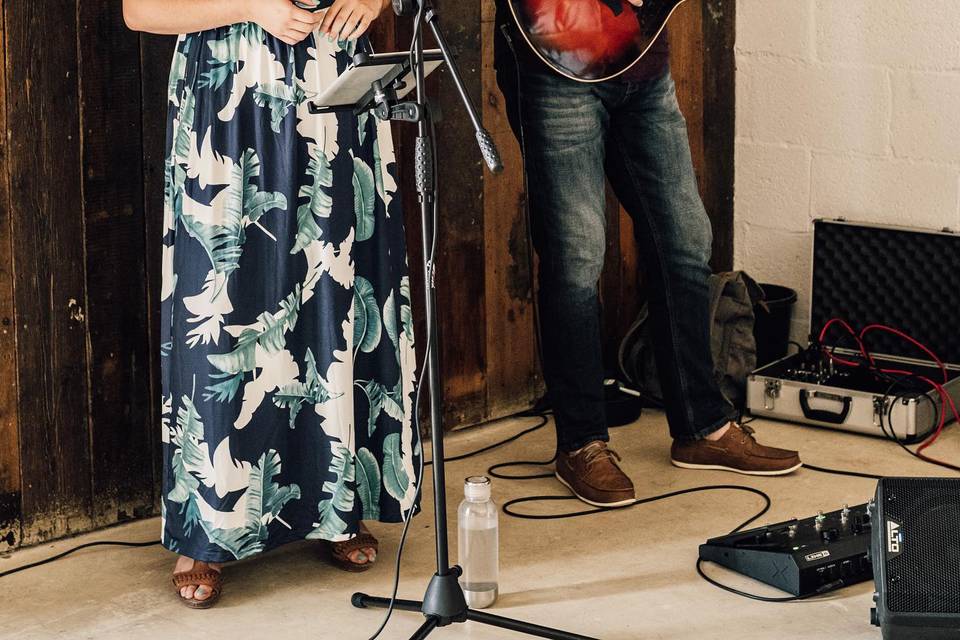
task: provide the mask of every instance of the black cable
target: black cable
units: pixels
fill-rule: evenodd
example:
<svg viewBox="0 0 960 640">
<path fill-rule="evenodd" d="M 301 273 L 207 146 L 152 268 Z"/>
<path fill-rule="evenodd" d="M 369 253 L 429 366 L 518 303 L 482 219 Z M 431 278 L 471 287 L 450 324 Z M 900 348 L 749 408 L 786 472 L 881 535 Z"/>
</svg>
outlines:
<svg viewBox="0 0 960 640">
<path fill-rule="evenodd" d="M 545 520 L 562 519 L 593 515 L 599 513 L 626 509 L 687 494 L 720 490 L 728 490 L 746 492 L 760 496 L 764 501 L 763 508 L 731 531 L 731 534 L 738 532 L 767 513 L 773 504 L 768 494 L 756 488 L 740 485 L 705 485 L 675 491 L 636 500 L 630 504 L 613 507 L 599 507 L 578 511 L 556 514 L 532 514 L 513 511 L 512 506 L 529 502 L 578 500 L 576 496 L 571 495 L 559 496 L 532 496 L 510 500 L 503 505 L 502 509 L 505 514 L 516 518 L 534 520 Z M 733 594 L 759 601 L 777 603 L 784 603 L 808 599 L 843 586 L 843 580 L 835 581 L 822 586 L 814 592 L 799 596 L 777 597 L 767 597 L 739 590 L 719 582 L 706 574 L 703 569 L 703 559 L 698 558 L 695 567 L 698 575 L 710 584 Z M 552 473 L 545 476 L 530 476 L 533 477 L 551 477 Z"/>
<path fill-rule="evenodd" d="M 719 582 L 706 574 L 703 569 L 704 558 L 698 558 L 695 565 L 698 575 L 709 584 L 735 595 L 758 601 L 772 603 L 786 603 L 807 600 L 846 585 L 842 579 L 823 585 L 813 592 L 797 596 L 775 597 L 762 596 L 737 589 Z M 768 511 L 772 504 L 771 500 L 767 494 L 759 490 L 734 485 L 725 487 L 720 486 L 706 488 L 728 488 L 733 489 L 738 488 L 756 493 L 764 498 L 766 502 L 765 508 L 759 513 L 731 531 L 728 535 L 734 534 L 742 530 L 748 525 L 757 520 Z M 829 473 L 837 473 L 832 470 L 824 470 Z M 845 475 L 854 472 L 839 472 Z M 819 467 L 814 470 L 821 470 Z"/>
<path fill-rule="evenodd" d="M 887 381 L 891 383 L 882 396 L 882 400 L 886 406 L 886 411 L 879 414 L 879 425 L 884 435 L 911 456 L 929 464 L 954 471 L 960 472 L 960 466 L 931 458 L 909 448 L 906 444 L 896 433 L 892 417 L 894 408 L 899 402 L 911 399 L 918 400 L 923 399 L 930 403 L 933 410 L 932 426 L 925 433 L 930 433 L 939 427 L 941 420 L 946 418 L 928 392 L 921 389 L 932 385 L 917 373 L 908 373 L 898 376 L 884 372 L 874 361 L 866 347 L 860 341 L 861 353 L 853 357 L 860 362 L 854 369 L 863 369 L 878 381 Z M 891 398 L 891 394 L 896 387 L 909 379 L 918 382 L 920 388 L 904 391 Z M 811 344 L 808 350 L 815 351 L 827 348 Z M 829 356 L 833 359 L 837 345 L 835 343 L 830 350 Z M 941 405 L 946 413 L 946 398 L 941 398 Z M 931 390 L 937 388 L 933 385 Z"/>
<path fill-rule="evenodd" d="M 960 471 L 960 466 L 954 465 L 924 456 L 909 448 L 906 444 L 896 433 L 892 417 L 893 411 L 898 403 L 911 399 L 919 401 L 924 400 L 930 403 L 933 410 L 932 424 L 925 433 L 931 433 L 938 427 L 941 419 L 941 410 L 928 393 L 918 389 L 909 389 L 890 397 L 896 387 L 907 381 L 913 380 L 924 386 L 930 385 L 920 375 L 913 373 L 908 373 L 901 376 L 895 376 L 882 372 L 874 366 L 867 369 L 879 379 L 892 383 L 886 388 L 882 398 L 887 410 L 881 414 L 879 425 L 885 437 L 891 440 L 908 454 L 926 463 L 955 471 Z"/>
<path fill-rule="evenodd" d="M 422 493 L 422 485 L 426 466 L 431 463 L 425 462 L 425 450 L 423 446 L 419 420 L 420 399 L 426 372 L 421 370 L 421 377 L 417 380 L 411 428 L 415 429 L 421 444 L 420 451 L 417 486 L 412 505 L 406 516 L 395 558 L 393 585 L 390 600 L 381 624 L 369 640 L 376 640 L 386 628 L 394 611 L 398 593 L 403 553 L 411 521 Z M 430 143 L 432 150 L 432 163 L 431 244 L 427 261 L 429 268 L 433 269 L 438 235 L 438 169 L 436 149 L 437 139 L 435 122 L 428 106 L 423 115 L 430 125 Z M 434 347 L 433 333 L 435 329 L 432 318 L 428 313 L 425 319 L 427 347 L 422 361 L 426 364 Z M 421 3 L 418 11 L 411 48 L 411 65 L 423 14 L 425 3 Z M 417 67 L 411 66 L 412 71 Z"/>
<path fill-rule="evenodd" d="M 578 511 L 556 514 L 532 514 L 515 511 L 511 508 L 516 505 L 532 502 L 579 500 L 575 495 L 562 495 L 528 496 L 507 501 L 501 508 L 506 515 L 519 519 L 538 520 L 564 519 L 626 509 L 687 494 L 720 490 L 728 490 L 745 492 L 760 496 L 764 501 L 764 507 L 730 532 L 735 533 L 756 521 L 768 512 L 772 505 L 772 501 L 768 494 L 756 488 L 740 485 L 704 485 L 638 499 L 628 504 L 615 507 L 597 507 Z M 769 598 L 740 591 L 718 582 L 705 574 L 702 569 L 702 560 L 698 559 L 696 565 L 697 572 L 704 580 L 713 585 L 732 593 L 753 599 L 769 602 L 786 602 L 805 599 L 839 587 L 842 583 L 832 583 L 811 594 L 784 598 Z M 509 475 L 497 473 L 498 469 L 513 466 L 543 466 L 554 463 L 556 456 L 547 461 L 515 461 L 496 464 L 488 468 L 488 475 L 497 478 L 513 480 L 526 480 L 554 477 L 552 473 L 525 475 Z M 546 415 L 541 415 L 542 422 L 495 444 L 448 460 L 461 460 L 512 442 L 543 427 L 547 422 Z"/>
<path fill-rule="evenodd" d="M 515 511 L 511 508 L 519 504 L 533 502 L 579 500 L 573 495 L 528 496 L 507 501 L 501 508 L 506 515 L 519 519 L 538 520 L 564 519 L 626 509 L 687 494 L 720 490 L 728 490 L 745 492 L 760 496 L 764 501 L 764 507 L 730 532 L 735 533 L 756 521 L 768 512 L 772 505 L 772 501 L 768 494 L 756 488 L 740 485 L 704 485 L 638 499 L 629 504 L 616 507 L 597 507 L 578 511 L 556 514 L 532 514 Z M 788 602 L 806 599 L 843 586 L 842 581 L 831 583 L 810 594 L 780 598 L 770 598 L 737 590 L 721 583 L 706 575 L 702 568 L 702 560 L 698 559 L 696 565 L 697 573 L 708 583 L 731 593 L 756 600 L 768 602 Z M 546 473 L 527 475 L 510 475 L 498 473 L 498 469 L 513 466 L 543 466 L 554 463 L 556 456 L 546 461 L 514 461 L 496 464 L 490 467 L 487 472 L 490 476 L 501 479 L 518 480 L 538 479 L 553 477 L 554 473 Z M 540 429 L 548 422 L 546 415 L 541 413 L 542 422 L 492 445 L 447 460 L 452 461 L 465 459 L 515 441 L 524 436 Z M 843 474 L 855 472 L 840 472 Z M 813 470 L 822 470 L 818 467 Z"/>
<path fill-rule="evenodd" d="M 552 464 L 556 461 L 556 455 L 549 460 L 543 461 L 514 461 L 502 463 L 491 466 L 488 470 L 488 475 L 494 478 L 508 480 L 526 480 L 547 478 L 554 477 L 554 473 L 544 473 L 524 475 L 514 475 L 500 474 L 497 470 L 502 468 L 516 466 L 546 466 Z"/>
<path fill-rule="evenodd" d="M 507 501 L 501 508 L 506 515 L 519 519 L 538 520 L 564 519 L 592 515 L 603 512 L 616 511 L 692 493 L 720 490 L 742 491 L 761 496 L 765 503 L 763 508 L 729 533 L 737 533 L 766 514 L 771 507 L 772 501 L 768 494 L 756 488 L 740 485 L 704 485 L 639 499 L 629 504 L 616 507 L 599 507 L 558 514 L 533 514 L 514 511 L 513 506 L 531 502 L 579 500 L 575 495 L 528 496 Z M 703 560 L 698 558 L 695 568 L 699 576 L 710 584 L 727 592 L 761 602 L 784 603 L 807 600 L 844 586 L 846 582 L 839 580 L 823 585 L 815 591 L 801 596 L 773 597 L 762 596 L 739 590 L 719 582 L 706 574 L 703 569 Z M 554 473 L 544 473 L 525 475 L 511 475 L 498 473 L 499 469 L 514 466 L 546 466 L 556 461 L 556 456 L 546 461 L 514 461 L 496 464 L 490 467 L 487 472 L 492 477 L 511 480 L 543 479 L 553 477 Z M 542 422 L 495 444 L 448 460 L 461 460 L 512 442 L 543 427 L 548 422 L 544 413 Z M 804 468 L 817 472 L 875 480 L 879 480 L 882 476 L 861 472 L 836 469 L 805 464 Z"/>
<path fill-rule="evenodd" d="M 451 457 L 444 457 L 444 462 L 454 462 L 470 458 L 511 443 L 521 438 L 542 428 L 549 422 L 546 414 L 534 414 L 524 411 L 505 417 L 504 419 L 518 418 L 523 417 L 538 417 L 542 419 L 539 423 L 503 440 L 470 452 Z M 426 462 L 427 466 L 433 465 L 433 460 Z M 520 464 L 518 463 L 505 463 L 508 464 Z"/>
<path fill-rule="evenodd" d="M 929 395 L 921 391 L 909 390 L 896 395 L 889 403 L 886 412 L 880 417 L 880 425 L 884 435 L 891 439 L 902 449 L 913 457 L 929 464 L 955 471 L 960 471 L 960 466 L 937 460 L 924 456 L 906 446 L 896 433 L 893 425 L 892 414 L 897 403 L 909 399 L 926 399 L 934 409 L 933 426 L 927 433 L 937 428 L 941 419 L 940 409 Z M 915 374 L 908 374 L 894 380 L 883 397 L 885 402 L 894 388 L 905 380 L 920 377 Z M 890 428 L 889 433 L 884 423 L 884 416 Z"/>
<path fill-rule="evenodd" d="M 876 475 L 863 472 L 835 469 L 808 464 L 809 463 L 804 463 L 802 468 L 821 473 L 844 476 L 853 477 L 876 480 L 881 480 L 884 476 Z"/>
<path fill-rule="evenodd" d="M 555 514 L 534 514 L 511 511 L 511 507 L 518 504 L 537 501 L 548 501 L 579 500 L 575 495 L 552 496 L 532 496 L 514 499 L 505 503 L 502 508 L 505 514 L 521 519 L 540 520 L 561 519 L 591 515 L 598 513 L 622 510 L 678 496 L 701 492 L 719 490 L 730 490 L 747 492 L 763 497 L 766 506 L 731 532 L 736 532 L 760 518 L 768 512 L 772 504 L 770 497 L 764 491 L 754 488 L 741 485 L 703 485 L 679 490 L 644 498 L 639 498 L 628 504 L 614 507 L 596 507 L 580 511 Z"/>
<path fill-rule="evenodd" d="M 0 578 L 4 577 L 29 569 L 53 562 L 80 550 L 96 546 L 118 546 L 139 548 L 152 546 L 161 544 L 160 540 L 144 542 L 104 541 L 100 541 L 82 544 L 54 556 L 12 569 L 0 572 Z"/>
<path fill-rule="evenodd" d="M 702 558 L 698 558 L 696 565 L 696 570 L 699 576 L 711 585 L 733 594 L 743 597 L 758 601 L 772 603 L 786 603 L 807 600 L 847 585 L 844 580 L 839 580 L 823 585 L 816 590 L 810 593 L 796 596 L 778 597 L 772 597 L 762 596 L 742 591 L 721 583 L 708 576 L 703 570 L 702 566 L 704 561 Z"/>
</svg>

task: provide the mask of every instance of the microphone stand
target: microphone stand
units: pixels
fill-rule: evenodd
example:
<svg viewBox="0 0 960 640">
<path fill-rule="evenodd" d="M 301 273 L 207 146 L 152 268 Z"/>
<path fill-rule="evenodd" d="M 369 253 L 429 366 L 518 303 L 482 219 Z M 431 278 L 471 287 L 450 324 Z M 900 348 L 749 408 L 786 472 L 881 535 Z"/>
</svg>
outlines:
<svg viewBox="0 0 960 640">
<path fill-rule="evenodd" d="M 458 579 L 462 573 L 460 567 L 450 565 L 448 547 L 445 475 L 439 357 L 437 331 L 428 331 L 430 341 L 426 346 L 431 418 L 436 547 L 436 571 L 429 583 L 423 601 L 393 600 L 393 606 L 400 611 L 421 611 L 427 619 L 410 640 L 421 640 L 428 637 L 436 628 L 472 621 L 537 637 L 559 640 L 596 640 L 588 637 L 469 609 Z M 377 116 L 386 119 L 418 122 L 418 135 L 416 142 L 416 185 L 421 209 L 424 256 L 425 308 L 429 325 L 436 328 L 435 266 L 432 261 L 435 196 L 434 153 L 428 122 L 423 51 L 423 29 L 415 27 L 416 37 L 414 44 L 414 75 L 416 79 L 416 102 L 396 104 L 395 91 L 378 83 L 374 84 L 372 94 Z M 478 145 L 486 164 L 493 173 L 499 173 L 503 168 L 496 148 L 488 132 L 484 128 L 466 88 L 438 23 L 437 13 L 428 0 L 393 0 L 394 8 L 398 15 L 422 15 L 423 21 L 431 29 L 475 131 Z M 357 608 L 388 608 L 392 600 L 356 592 L 350 601 Z"/>
</svg>

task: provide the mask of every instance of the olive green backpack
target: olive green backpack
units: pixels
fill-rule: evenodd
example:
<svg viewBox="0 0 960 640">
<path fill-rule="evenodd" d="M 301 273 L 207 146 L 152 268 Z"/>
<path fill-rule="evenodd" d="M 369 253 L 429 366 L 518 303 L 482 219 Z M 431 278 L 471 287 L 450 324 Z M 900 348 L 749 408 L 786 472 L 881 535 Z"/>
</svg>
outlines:
<svg viewBox="0 0 960 640">
<path fill-rule="evenodd" d="M 723 395 L 736 407 L 742 409 L 745 403 L 747 378 L 756 366 L 756 342 L 754 336 L 754 305 L 762 303 L 763 293 L 759 285 L 743 271 L 732 271 L 712 275 L 709 280 L 711 331 L 711 346 L 714 374 Z M 662 404 L 662 392 L 654 358 L 653 343 L 648 306 L 645 304 L 622 340 L 619 351 L 619 364 L 621 372 L 627 382 L 649 399 Z"/>
</svg>

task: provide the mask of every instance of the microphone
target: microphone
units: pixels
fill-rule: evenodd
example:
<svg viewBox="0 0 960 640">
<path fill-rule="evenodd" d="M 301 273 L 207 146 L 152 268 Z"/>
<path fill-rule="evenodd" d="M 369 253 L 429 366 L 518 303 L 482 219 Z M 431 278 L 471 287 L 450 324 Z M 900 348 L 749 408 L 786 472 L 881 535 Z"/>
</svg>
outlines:
<svg viewBox="0 0 960 640">
<path fill-rule="evenodd" d="M 499 174 L 503 169 L 503 165 L 497 148 L 490 135 L 486 130 L 481 128 L 477 130 L 476 136 L 481 152 L 481 154 L 490 171 L 495 174 Z"/>
<path fill-rule="evenodd" d="M 436 17 L 432 11 L 426 14 L 425 21 L 433 32 L 448 68 L 451 77 L 459 93 L 475 131 L 476 139 L 485 163 L 493 174 L 498 174 L 502 172 L 503 166 L 497 147 L 490 134 L 484 127 L 460 76 L 456 63 L 436 22 Z M 421 7 L 430 8 L 423 4 L 429 0 L 392 0 L 392 6 L 397 16 L 416 16 Z"/>
</svg>

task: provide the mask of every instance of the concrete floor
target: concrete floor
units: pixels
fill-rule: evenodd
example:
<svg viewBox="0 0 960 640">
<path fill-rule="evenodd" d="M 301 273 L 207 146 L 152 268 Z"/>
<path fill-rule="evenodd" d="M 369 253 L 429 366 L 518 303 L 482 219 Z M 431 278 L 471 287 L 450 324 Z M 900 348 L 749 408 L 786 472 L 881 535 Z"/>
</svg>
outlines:
<svg viewBox="0 0 960 640">
<path fill-rule="evenodd" d="M 861 584 L 812 602 L 773 604 L 754 602 L 722 592 L 700 580 L 693 569 L 699 542 L 730 530 L 761 506 L 757 497 L 726 492 L 686 496 L 618 512 L 570 520 L 530 521 L 501 516 L 501 598 L 490 612 L 559 627 L 608 640 L 647 639 L 879 639 L 879 632 L 868 624 L 872 585 Z M 400 528 L 376 524 L 371 528 L 382 540 L 380 564 L 367 574 L 350 575 L 318 561 L 315 544 L 300 543 L 227 567 L 224 597 L 214 609 L 193 612 L 178 603 L 168 580 L 174 557 L 160 546 L 143 549 L 93 548 L 46 566 L 1 579 L 4 598 L 0 616 L 0 638 L 35 639 L 229 639 L 257 637 L 328 640 L 366 639 L 380 622 L 381 611 L 352 609 L 348 599 L 354 590 L 385 595 L 392 581 L 392 563 Z M 698 472 L 676 469 L 668 463 L 668 437 L 663 415 L 650 411 L 636 424 L 613 431 L 613 443 L 642 496 L 711 482 L 744 484 L 767 490 L 775 504 L 763 521 L 769 523 L 868 501 L 876 485 L 873 481 L 824 475 L 803 469 L 789 478 L 751 478 L 723 472 Z M 763 442 L 800 449 L 806 462 L 892 475 L 938 475 L 937 470 L 907 456 L 893 444 L 877 439 L 757 420 L 754 424 Z M 448 466 L 449 511 L 455 515 L 464 476 L 485 472 L 489 465 L 516 457 L 550 458 L 554 441 L 550 427 L 506 447 Z M 432 508 L 416 518 L 404 557 L 400 597 L 418 599 L 433 569 Z M 99 539 L 148 540 L 159 533 L 158 518 L 18 552 L 0 560 L 0 571 L 26 564 L 83 542 Z M 531 420 L 501 422 L 448 437 L 447 456 L 471 450 L 515 432 Z M 495 482 L 495 497 L 500 501 L 529 494 L 563 494 L 556 481 Z M 508 639 L 522 635 L 469 624 L 438 630 L 431 638 Z M 419 614 L 396 613 L 383 638 L 406 638 L 421 625 Z M 777 592 L 713 566 L 710 573 L 740 588 L 771 595 Z M 935 453 L 956 460 L 960 445 L 960 428 L 950 428 Z M 546 508 L 564 510 L 579 504 L 561 501 Z M 450 543 L 456 557 L 455 522 Z M 428 477 L 425 505 L 432 501 Z"/>
</svg>

